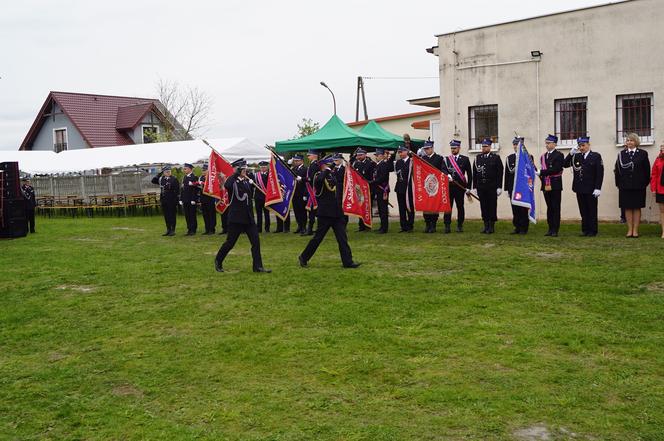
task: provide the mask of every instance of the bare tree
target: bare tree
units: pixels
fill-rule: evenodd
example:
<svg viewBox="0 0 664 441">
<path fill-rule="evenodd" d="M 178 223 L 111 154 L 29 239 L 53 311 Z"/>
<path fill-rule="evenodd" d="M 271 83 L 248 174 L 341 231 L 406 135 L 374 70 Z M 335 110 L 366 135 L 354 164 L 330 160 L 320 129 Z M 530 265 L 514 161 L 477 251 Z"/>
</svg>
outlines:
<svg viewBox="0 0 664 441">
<path fill-rule="evenodd" d="M 197 87 L 183 86 L 176 82 L 160 79 L 157 85 L 157 95 L 163 107 L 161 110 L 168 122 L 163 132 L 157 135 L 161 141 L 174 141 L 191 139 L 202 134 L 209 121 L 210 114 L 212 107 L 212 99 L 208 94 Z"/>
</svg>

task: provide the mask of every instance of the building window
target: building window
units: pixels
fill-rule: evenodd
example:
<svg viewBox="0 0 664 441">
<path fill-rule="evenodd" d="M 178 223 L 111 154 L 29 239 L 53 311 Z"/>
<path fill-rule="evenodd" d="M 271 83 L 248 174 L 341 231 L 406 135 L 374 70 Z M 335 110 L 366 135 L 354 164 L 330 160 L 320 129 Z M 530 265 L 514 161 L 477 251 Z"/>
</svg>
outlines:
<svg viewBox="0 0 664 441">
<path fill-rule="evenodd" d="M 493 149 L 497 149 L 499 140 L 498 133 L 498 105 L 486 105 L 482 106 L 469 107 L 469 145 L 471 150 L 477 150 L 481 149 L 481 143 L 484 138 L 491 138 L 494 143 Z"/>
<path fill-rule="evenodd" d="M 555 128 L 556 134 L 559 138 L 559 144 L 562 146 L 571 146 L 575 145 L 578 138 L 583 136 L 587 136 L 587 97 L 575 98 L 555 100 Z"/>
<path fill-rule="evenodd" d="M 617 132 L 616 143 L 623 145 L 626 134 L 633 133 L 638 134 L 642 143 L 653 143 L 654 139 L 653 135 L 654 129 L 654 102 L 652 93 L 624 95 L 617 96 L 616 103 L 617 125 Z"/>
<path fill-rule="evenodd" d="M 54 129 L 53 134 L 53 139 L 54 151 L 57 153 L 67 150 L 67 128 L 60 128 L 58 129 Z"/>
<path fill-rule="evenodd" d="M 143 139 L 143 143 L 152 143 L 157 141 L 157 139 L 159 132 L 159 128 L 158 126 L 150 125 L 145 125 L 143 126 L 142 127 Z"/>
</svg>

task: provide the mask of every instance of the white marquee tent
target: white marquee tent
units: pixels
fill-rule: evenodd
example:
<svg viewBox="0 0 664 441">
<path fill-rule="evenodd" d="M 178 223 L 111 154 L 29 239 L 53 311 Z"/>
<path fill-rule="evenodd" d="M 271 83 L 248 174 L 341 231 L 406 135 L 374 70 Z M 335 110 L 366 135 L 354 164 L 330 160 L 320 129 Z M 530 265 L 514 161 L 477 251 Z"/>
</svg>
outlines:
<svg viewBox="0 0 664 441">
<path fill-rule="evenodd" d="M 18 162 L 21 171 L 30 174 L 48 174 L 86 171 L 107 168 L 164 163 L 175 165 L 180 165 L 186 162 L 192 163 L 207 160 L 211 150 L 203 141 L 199 140 L 170 142 L 72 150 L 57 153 L 50 151 L 0 151 L 0 162 Z M 246 138 L 207 139 L 210 145 L 228 161 L 244 158 L 251 163 L 269 158 L 269 151 Z"/>
</svg>

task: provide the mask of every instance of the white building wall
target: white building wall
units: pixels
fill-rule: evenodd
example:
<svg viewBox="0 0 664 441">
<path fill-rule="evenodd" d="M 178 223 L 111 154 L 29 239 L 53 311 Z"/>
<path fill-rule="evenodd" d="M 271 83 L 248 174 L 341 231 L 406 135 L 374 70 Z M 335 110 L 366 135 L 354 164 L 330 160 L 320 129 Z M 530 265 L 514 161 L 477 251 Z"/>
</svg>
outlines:
<svg viewBox="0 0 664 441">
<path fill-rule="evenodd" d="M 498 104 L 500 155 L 504 158 L 512 152 L 511 140 L 515 130 L 524 137 L 531 153 L 537 157 L 544 152 L 543 140 L 548 133 L 554 133 L 554 100 L 581 97 L 588 97 L 587 124 L 593 150 L 602 154 L 605 167 L 603 192 L 599 204 L 599 217 L 605 220 L 619 219 L 618 198 L 613 176 L 613 166 L 620 147 L 616 145 L 616 95 L 654 92 L 654 144 L 643 146 L 653 161 L 658 151 L 657 146 L 664 141 L 664 128 L 658 123 L 664 114 L 664 59 L 659 52 L 664 39 L 659 28 L 664 21 L 664 3 L 660 0 L 634 0 L 630 1 L 439 36 L 439 49 L 441 105 L 440 136 L 443 141 L 456 137 L 463 140 L 462 152 L 474 159 L 475 153 L 468 153 L 468 108 L 476 105 Z M 579 219 L 575 196 L 571 191 L 572 172 L 567 168 L 564 173 L 564 187 L 562 213 L 563 219 Z M 499 203 L 499 218 L 508 219 L 512 216 L 508 196 L 501 196 Z M 657 206 L 649 192 L 644 218 L 653 221 L 657 220 Z M 538 200 L 538 218 L 545 219 L 546 207 L 541 193 Z M 466 211 L 470 217 L 479 217 L 479 204 L 472 204 Z M 531 53 L 534 49 L 543 52 L 540 62 L 532 62 Z M 438 153 L 447 153 L 446 142 L 438 142 Z M 500 63 L 514 63 L 497 66 L 477 67 Z M 568 149 L 560 149 L 566 155 Z"/>
</svg>

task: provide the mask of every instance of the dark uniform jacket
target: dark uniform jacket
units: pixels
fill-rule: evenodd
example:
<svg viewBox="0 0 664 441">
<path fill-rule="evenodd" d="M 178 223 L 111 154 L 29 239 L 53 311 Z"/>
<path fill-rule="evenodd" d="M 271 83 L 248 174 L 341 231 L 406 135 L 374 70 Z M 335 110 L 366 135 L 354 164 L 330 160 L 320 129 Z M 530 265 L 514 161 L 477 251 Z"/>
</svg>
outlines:
<svg viewBox="0 0 664 441">
<path fill-rule="evenodd" d="M 601 190 L 604 174 L 604 169 L 601 154 L 590 151 L 584 160 L 584 154 L 579 152 L 574 155 L 568 154 L 565 160 L 564 167 L 572 167 L 574 176 L 573 181 L 573 191 L 582 194 L 592 194 L 595 189 Z"/>
<path fill-rule="evenodd" d="M 513 153 L 508 156 L 506 160 L 506 164 L 504 174 L 504 189 L 511 194 L 513 190 L 514 186 L 515 173 L 516 159 L 516 153 Z M 531 162 L 533 159 L 532 154 L 530 156 Z"/>
<path fill-rule="evenodd" d="M 250 225 L 255 225 L 255 221 L 253 211 L 252 184 L 249 183 L 249 179 L 239 180 L 239 173 L 235 173 L 228 178 L 224 184 L 225 189 L 229 192 L 230 203 L 227 209 L 227 221 L 230 223 Z"/>
<path fill-rule="evenodd" d="M 457 173 L 455 168 L 451 162 L 451 161 L 455 160 L 449 157 L 454 155 L 451 155 L 444 157 L 444 168 L 446 169 L 447 173 L 452 175 L 454 181 L 467 188 L 470 189 L 472 185 L 472 168 L 470 160 L 467 156 L 460 155 L 456 158 L 456 162 L 461 172 L 465 176 L 466 180 L 464 183 L 463 177 Z"/>
<path fill-rule="evenodd" d="M 342 164 L 338 166 L 335 165 L 334 169 L 333 170 L 335 177 L 336 181 L 339 185 L 343 186 L 345 175 L 345 166 Z"/>
<path fill-rule="evenodd" d="M 150 181 L 153 183 L 160 186 L 160 200 L 165 201 L 177 202 L 180 191 L 180 187 L 178 179 L 173 176 L 165 177 L 160 173 Z"/>
<path fill-rule="evenodd" d="M 394 171 L 394 157 L 392 157 L 388 160 L 383 160 L 376 164 L 373 175 L 370 181 L 370 184 L 382 192 L 387 193 L 390 191 L 389 186 L 389 176 L 390 172 Z"/>
<path fill-rule="evenodd" d="M 205 187 L 206 177 L 204 176 L 200 176 L 199 179 L 200 199 L 201 203 L 209 204 L 215 202 L 216 200 L 214 197 L 207 195 L 203 193 L 204 185 Z"/>
<path fill-rule="evenodd" d="M 338 218 L 344 215 L 341 207 L 343 190 L 342 183 L 338 183 L 334 172 L 330 170 L 322 170 L 315 174 L 314 183 L 318 205 L 317 215 L 321 217 Z"/>
<path fill-rule="evenodd" d="M 651 168 L 647 152 L 637 148 L 631 158 L 627 149 L 620 152 L 616 161 L 614 171 L 616 185 L 619 189 L 628 190 L 644 189 L 649 185 Z"/>
<path fill-rule="evenodd" d="M 404 159 L 400 159 L 396 161 L 394 167 L 397 180 L 394 189 L 397 194 L 405 194 L 412 189 L 412 183 L 410 179 L 411 171 L 411 165 L 412 158 Z"/>
<path fill-rule="evenodd" d="M 200 189 L 198 185 L 198 177 L 193 174 L 193 172 L 184 176 L 180 197 L 181 201 L 185 204 L 189 204 L 191 201 L 198 202 L 199 199 Z M 190 186 L 190 183 L 195 184 Z"/>
<path fill-rule="evenodd" d="M 264 173 L 259 171 L 260 172 L 253 173 L 248 175 L 256 184 L 260 188 L 265 188 L 267 187 L 269 171 Z M 254 187 L 253 190 L 254 198 L 259 201 L 265 202 L 265 194 L 257 188 Z"/>
<path fill-rule="evenodd" d="M 292 170 L 295 175 L 300 177 L 303 179 L 300 181 L 296 181 L 294 191 L 293 197 L 301 199 L 306 193 L 306 185 L 305 185 L 307 174 L 307 168 L 304 164 L 300 164 L 302 165 L 292 167 Z"/>
<path fill-rule="evenodd" d="M 492 152 L 487 154 L 478 154 L 473 165 L 473 187 L 480 190 L 488 190 L 492 189 L 496 190 L 502 188 L 503 168 L 503 164 L 501 158 Z"/>
<path fill-rule="evenodd" d="M 35 210 L 36 204 L 36 199 L 35 192 L 33 187 L 29 185 L 21 185 L 21 191 L 24 197 L 25 201 L 25 209 L 29 211 Z"/>
<path fill-rule="evenodd" d="M 437 169 L 446 172 L 446 169 L 445 169 L 443 157 L 437 154 L 438 153 L 434 153 L 430 156 L 423 156 L 422 159 L 433 166 Z"/>
<path fill-rule="evenodd" d="M 554 191 L 563 191 L 563 182 L 562 175 L 565 159 L 563 154 L 557 150 L 554 149 L 553 151 L 545 153 L 544 163 L 545 162 L 547 167 L 546 171 L 540 164 L 541 191 L 545 191 L 546 182 L 546 178 L 550 176 L 551 190 Z M 553 176 L 555 175 L 561 175 L 559 176 Z"/>
<path fill-rule="evenodd" d="M 363 178 L 369 182 L 373 180 L 374 176 L 374 172 L 376 167 L 376 163 L 371 159 L 367 158 L 361 161 L 355 158 L 351 162 L 352 167 L 361 174 Z"/>
</svg>

